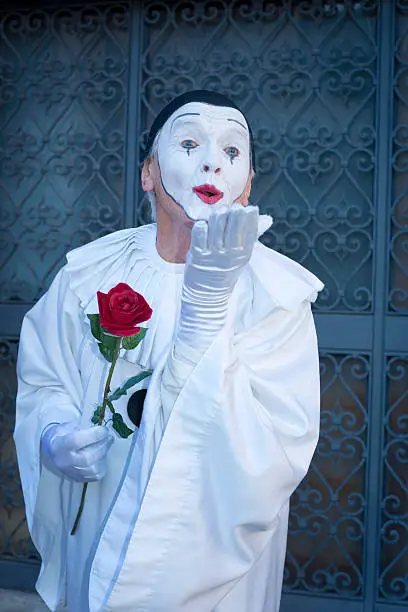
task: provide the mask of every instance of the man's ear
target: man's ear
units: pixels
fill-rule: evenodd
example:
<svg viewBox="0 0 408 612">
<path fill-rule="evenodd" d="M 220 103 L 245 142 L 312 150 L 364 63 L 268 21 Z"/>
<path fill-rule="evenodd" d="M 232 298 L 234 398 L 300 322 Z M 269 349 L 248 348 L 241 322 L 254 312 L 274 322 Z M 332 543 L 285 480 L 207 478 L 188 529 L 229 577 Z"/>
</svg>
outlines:
<svg viewBox="0 0 408 612">
<path fill-rule="evenodd" d="M 251 188 L 252 181 L 254 174 L 253 170 L 251 168 L 246 185 L 241 195 L 237 200 L 236 202 L 242 204 L 243 206 L 247 206 L 249 197 L 250 196 Z"/>
<path fill-rule="evenodd" d="M 152 175 L 151 166 L 152 159 L 148 156 L 145 160 L 143 166 L 141 176 L 142 187 L 145 192 L 152 191 L 154 188 L 154 183 Z"/>
</svg>

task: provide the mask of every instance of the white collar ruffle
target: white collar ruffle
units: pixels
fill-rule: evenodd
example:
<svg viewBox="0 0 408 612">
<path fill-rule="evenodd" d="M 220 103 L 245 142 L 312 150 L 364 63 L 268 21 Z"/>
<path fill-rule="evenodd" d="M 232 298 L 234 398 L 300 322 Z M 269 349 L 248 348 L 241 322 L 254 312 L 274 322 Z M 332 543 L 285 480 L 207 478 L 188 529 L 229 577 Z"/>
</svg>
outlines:
<svg viewBox="0 0 408 612">
<path fill-rule="evenodd" d="M 143 295 L 153 309 L 153 315 L 148 325 L 149 331 L 139 349 L 126 352 L 122 356 L 128 361 L 140 364 L 144 367 L 152 367 L 156 361 L 155 346 L 167 345 L 171 342 L 178 313 L 184 269 L 185 265 L 167 262 L 161 258 L 156 249 L 157 224 L 117 231 L 69 252 L 65 269 L 69 276 L 70 287 L 79 300 L 85 314 L 98 312 L 96 293 L 100 291 L 106 292 L 120 282 L 126 282 Z M 294 261 L 257 242 L 243 282 L 242 309 L 247 310 L 246 305 L 252 304 L 253 312 L 257 310 L 256 300 L 263 302 L 258 307 L 258 312 L 265 313 L 271 309 L 271 303 L 265 298 L 269 297 L 274 307 L 288 310 L 298 307 L 303 301 L 314 301 L 324 285 L 313 274 Z M 261 214 L 259 235 L 265 232 L 272 223 L 272 218 Z"/>
<path fill-rule="evenodd" d="M 144 226 L 116 231 L 67 253 L 67 264 L 64 269 L 69 273 L 71 289 L 75 292 L 85 310 L 96 295 L 97 291 L 107 290 L 119 283 L 140 274 L 155 276 L 157 281 L 169 275 L 184 274 L 184 264 L 171 263 L 162 259 L 156 250 L 156 239 L 157 227 L 155 223 Z M 257 279 L 262 284 L 276 304 L 285 309 L 290 309 L 305 300 L 314 301 L 324 285 L 316 276 L 296 262 L 257 242 L 249 266 Z M 266 215 L 260 215 L 260 236 L 272 223 L 272 219 Z"/>
</svg>

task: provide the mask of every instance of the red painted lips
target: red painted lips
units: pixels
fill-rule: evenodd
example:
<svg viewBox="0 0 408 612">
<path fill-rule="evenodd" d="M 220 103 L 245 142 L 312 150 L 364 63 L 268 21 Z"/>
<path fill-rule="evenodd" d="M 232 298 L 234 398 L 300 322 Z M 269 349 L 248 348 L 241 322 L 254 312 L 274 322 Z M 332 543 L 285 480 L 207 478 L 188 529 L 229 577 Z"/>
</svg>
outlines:
<svg viewBox="0 0 408 612">
<path fill-rule="evenodd" d="M 214 185 L 205 184 L 200 186 L 192 188 L 195 194 L 204 202 L 207 204 L 215 204 L 223 197 L 223 193 L 218 190 Z"/>
</svg>

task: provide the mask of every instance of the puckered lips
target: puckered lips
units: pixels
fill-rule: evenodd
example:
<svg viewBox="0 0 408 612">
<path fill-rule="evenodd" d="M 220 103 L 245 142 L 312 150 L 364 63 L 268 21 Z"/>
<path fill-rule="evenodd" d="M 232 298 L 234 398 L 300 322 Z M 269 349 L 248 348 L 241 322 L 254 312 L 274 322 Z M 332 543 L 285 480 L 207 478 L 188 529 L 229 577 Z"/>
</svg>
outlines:
<svg viewBox="0 0 408 612">
<path fill-rule="evenodd" d="M 205 184 L 193 188 L 194 193 L 204 202 L 207 204 L 215 204 L 223 197 L 223 193 L 218 190 L 214 185 Z"/>
</svg>

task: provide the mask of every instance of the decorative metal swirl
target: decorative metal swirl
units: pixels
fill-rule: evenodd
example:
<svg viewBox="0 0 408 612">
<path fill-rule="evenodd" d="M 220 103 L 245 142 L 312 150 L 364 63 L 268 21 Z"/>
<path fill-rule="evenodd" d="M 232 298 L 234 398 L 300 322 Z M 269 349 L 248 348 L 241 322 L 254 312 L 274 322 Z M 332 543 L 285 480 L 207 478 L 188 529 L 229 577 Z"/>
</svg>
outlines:
<svg viewBox="0 0 408 612">
<path fill-rule="evenodd" d="M 0 560 L 11 560 L 38 561 L 39 556 L 34 547 L 29 536 L 26 524 L 23 495 L 21 489 L 14 444 L 12 438 L 12 433 L 14 429 L 15 413 L 16 373 L 17 341 L 10 340 L 2 338 L 0 342 Z"/>
<path fill-rule="evenodd" d="M 408 481 L 407 477 L 408 471 L 408 354 L 404 355 L 389 357 L 387 364 L 388 396 L 387 407 L 384 420 L 383 468 L 384 472 L 383 497 L 381 505 L 381 546 L 379 592 L 381 598 L 393 601 L 408 601 Z"/>
<path fill-rule="evenodd" d="M 0 61 L 0 102 L 2 109 L 0 123 L 0 266 L 2 270 L 1 302 L 34 302 L 49 285 L 67 250 L 121 227 L 123 211 L 123 182 L 125 110 L 129 46 L 128 5 L 119 3 L 83 5 L 83 7 L 0 14 L 2 49 Z"/>
<path fill-rule="evenodd" d="M 299 590 L 320 593 L 334 593 L 354 598 L 361 595 L 363 582 L 363 562 L 366 504 L 365 479 L 367 451 L 367 407 L 370 365 L 368 357 L 361 355 L 347 356 L 324 354 L 321 358 L 321 380 L 322 392 L 321 433 L 318 448 L 307 477 L 292 497 L 287 554 L 284 582 L 286 590 L 295 591 Z"/>
</svg>

